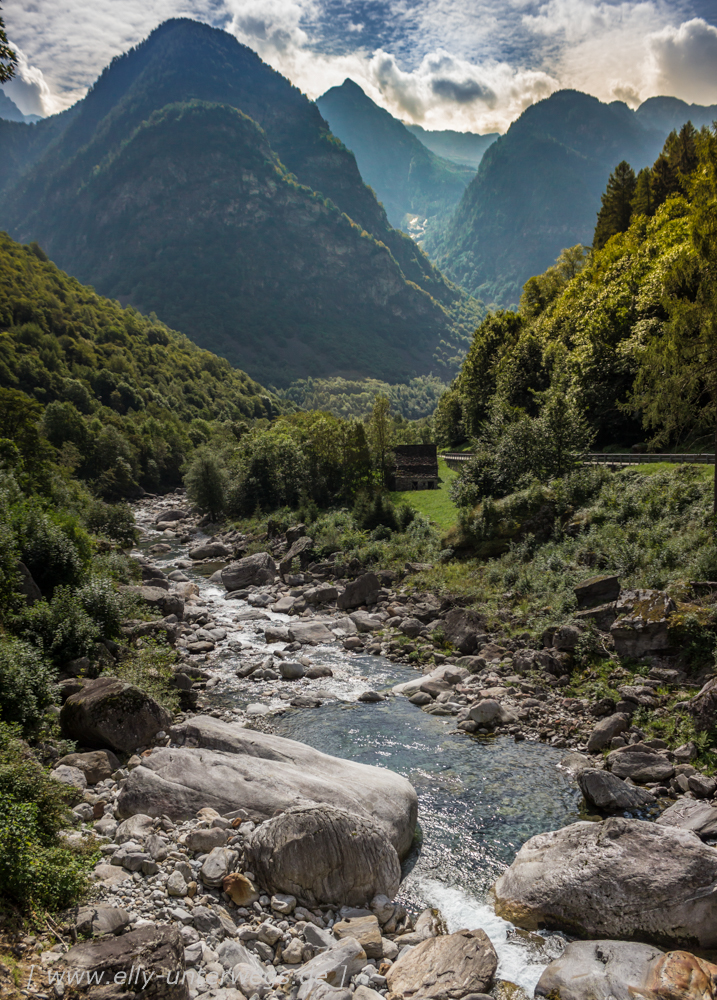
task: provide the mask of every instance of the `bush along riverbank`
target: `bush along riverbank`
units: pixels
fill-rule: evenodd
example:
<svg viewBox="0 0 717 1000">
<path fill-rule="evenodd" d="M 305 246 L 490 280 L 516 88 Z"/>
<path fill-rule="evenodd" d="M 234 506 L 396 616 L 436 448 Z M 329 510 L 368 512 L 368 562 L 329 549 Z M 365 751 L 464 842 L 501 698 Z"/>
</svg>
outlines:
<svg viewBox="0 0 717 1000">
<path fill-rule="evenodd" d="M 149 610 L 124 619 L 110 658 L 134 656 L 134 674 L 124 676 L 95 650 L 61 679 L 63 737 L 74 740 L 74 752 L 55 757 L 48 781 L 73 797 L 73 823 L 62 828 L 62 842 L 88 860 L 92 886 L 81 905 L 53 919 L 59 941 L 47 951 L 48 937 L 14 939 L 25 972 L 31 955 L 42 992 L 74 977 L 73 989 L 90 994 L 99 982 L 133 966 L 155 976 L 142 994 L 169 997 L 337 997 L 458 997 L 502 989 L 496 951 L 482 929 L 448 932 L 437 911 L 410 913 L 394 899 L 416 825 L 416 795 L 409 782 L 388 770 L 336 759 L 273 734 L 272 719 L 283 712 L 315 707 L 330 697 L 331 655 L 377 654 L 416 666 L 416 678 L 391 690 L 356 690 L 360 702 L 377 705 L 402 696 L 472 740 L 504 734 L 516 740 L 541 740 L 566 751 L 563 763 L 583 792 L 588 820 L 530 839 L 494 888 L 496 911 L 519 927 L 559 929 L 575 940 L 544 970 L 535 992 L 540 996 L 639 995 L 665 998 L 711 996 L 692 985 L 715 976 L 713 897 L 717 819 L 712 753 L 716 685 L 710 644 L 712 587 L 694 580 L 688 600 L 657 589 L 625 587 L 617 573 L 596 573 L 574 585 L 574 610 L 540 634 L 515 635 L 519 614 L 508 612 L 501 626 L 486 608 L 468 607 L 465 599 L 420 589 L 432 570 L 425 564 L 382 570 L 340 553 L 318 561 L 305 523 L 253 535 L 201 521 L 179 493 L 161 500 L 147 498 L 134 508 L 146 541 L 136 561 L 142 581 L 122 586 L 122 599 Z"/>
</svg>

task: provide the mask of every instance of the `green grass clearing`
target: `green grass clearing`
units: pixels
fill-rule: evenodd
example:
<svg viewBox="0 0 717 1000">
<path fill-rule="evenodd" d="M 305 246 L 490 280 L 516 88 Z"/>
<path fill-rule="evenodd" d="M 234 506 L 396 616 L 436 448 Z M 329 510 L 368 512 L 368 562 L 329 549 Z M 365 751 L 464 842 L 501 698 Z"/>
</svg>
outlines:
<svg viewBox="0 0 717 1000">
<path fill-rule="evenodd" d="M 456 523 L 458 514 L 457 510 L 450 497 L 449 490 L 451 482 L 457 477 L 458 472 L 449 468 L 445 461 L 439 458 L 438 466 L 439 470 L 439 476 L 442 482 L 437 490 L 409 491 L 391 492 L 391 499 L 395 502 L 405 501 L 414 509 L 428 518 L 442 530 L 446 531 Z"/>
<path fill-rule="evenodd" d="M 643 463 L 623 468 L 618 472 L 634 471 L 646 476 L 653 475 L 659 472 L 666 472 L 674 469 L 678 467 L 677 463 L 667 462 L 659 462 L 657 463 Z M 707 480 L 714 480 L 714 465 L 710 465 L 695 463 L 685 463 L 698 469 L 700 473 L 700 478 Z"/>
</svg>

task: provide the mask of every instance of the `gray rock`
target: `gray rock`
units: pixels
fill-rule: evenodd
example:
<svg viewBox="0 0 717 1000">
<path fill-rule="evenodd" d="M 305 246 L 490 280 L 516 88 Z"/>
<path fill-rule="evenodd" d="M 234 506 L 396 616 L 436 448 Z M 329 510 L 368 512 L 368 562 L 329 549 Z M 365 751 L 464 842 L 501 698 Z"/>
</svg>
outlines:
<svg viewBox="0 0 717 1000">
<path fill-rule="evenodd" d="M 588 752 L 593 753 L 598 752 L 609 745 L 612 739 L 627 729 L 630 724 L 628 716 L 622 713 L 617 713 L 601 719 L 594 728 L 588 740 L 587 745 Z"/>
<path fill-rule="evenodd" d="M 592 577 L 578 584 L 574 589 L 579 608 L 590 608 L 594 606 L 617 601 L 620 593 L 620 584 L 619 577 L 615 575 L 603 575 Z"/>
<path fill-rule="evenodd" d="M 400 881 L 400 863 L 395 849 L 381 828 L 371 820 L 331 806 L 295 807 L 257 827 L 245 842 L 245 861 L 255 874 L 259 883 L 267 892 L 291 894 L 305 905 L 329 904 L 340 900 L 348 905 L 365 904 L 377 894 L 395 895 Z"/>
<path fill-rule="evenodd" d="M 675 827 L 693 832 L 703 840 L 717 838 L 717 809 L 706 802 L 687 798 L 681 798 L 663 812 L 656 822 L 660 825 Z"/>
<path fill-rule="evenodd" d="M 58 760 L 57 764 L 78 768 L 84 773 L 88 784 L 93 785 L 103 780 L 110 778 L 113 773 L 120 768 L 120 761 L 111 751 L 103 750 L 84 753 L 71 753 Z"/>
<path fill-rule="evenodd" d="M 290 641 L 305 644 L 316 645 L 334 642 L 336 638 L 329 629 L 323 624 L 319 622 L 308 622 L 300 624 L 291 624 L 288 629 L 288 634 Z"/>
<path fill-rule="evenodd" d="M 687 775 L 688 787 L 694 793 L 697 798 L 712 798 L 717 790 L 717 782 L 715 778 L 700 774 Z"/>
<path fill-rule="evenodd" d="M 16 566 L 20 576 L 20 581 L 19 592 L 23 594 L 28 605 L 32 605 L 42 598 L 42 593 L 24 562 L 19 561 Z"/>
<path fill-rule="evenodd" d="M 104 904 L 98 904 L 83 906 L 78 908 L 73 918 L 73 922 L 79 934 L 86 935 L 99 936 L 119 933 L 129 926 L 130 920 L 129 915 L 125 909 Z"/>
<path fill-rule="evenodd" d="M 223 543 L 217 541 L 211 542 L 212 541 L 200 544 L 189 549 L 188 554 L 189 558 L 195 560 L 222 558 L 228 557 L 232 555 L 232 549 Z"/>
<path fill-rule="evenodd" d="M 275 893 L 271 899 L 271 908 L 277 912 L 286 915 L 291 914 L 295 909 L 297 902 L 296 897 L 289 894 Z"/>
<path fill-rule="evenodd" d="M 287 680 L 293 680 L 302 678 L 306 674 L 306 669 L 301 663 L 290 661 L 281 661 L 279 664 L 279 671 L 282 677 Z"/>
<path fill-rule="evenodd" d="M 595 769 L 585 769 L 580 771 L 577 777 L 578 783 L 585 798 L 590 804 L 608 813 L 615 813 L 627 810 L 636 810 L 645 808 L 655 803 L 655 798 L 647 791 L 628 784 L 615 775 L 607 771 Z"/>
<path fill-rule="evenodd" d="M 409 617 L 403 620 L 402 620 L 399 627 L 401 632 L 410 638 L 415 638 L 420 634 L 424 627 L 424 624 L 419 620 L 413 617 Z"/>
<path fill-rule="evenodd" d="M 461 653 L 465 655 L 473 654 L 479 645 L 479 640 L 485 640 L 485 623 L 483 617 L 475 611 L 454 608 L 445 615 L 442 626 L 445 638 Z"/>
<path fill-rule="evenodd" d="M 371 615 L 365 611 L 355 611 L 349 616 L 359 633 L 369 633 L 379 631 L 384 628 L 384 624 L 382 620 Z"/>
<path fill-rule="evenodd" d="M 266 552 L 260 552 L 243 558 L 231 563 L 221 571 L 223 583 L 227 591 L 231 592 L 253 585 L 259 586 L 273 583 L 276 577 L 276 565 L 270 554 Z"/>
<path fill-rule="evenodd" d="M 488 698 L 481 701 L 470 709 L 468 717 L 479 725 L 486 726 L 493 726 L 500 723 L 504 723 L 517 720 L 516 715 L 503 706 L 496 700 Z"/>
<path fill-rule="evenodd" d="M 576 777 L 585 769 L 593 769 L 595 765 L 593 760 L 584 754 L 577 752 L 573 752 L 568 754 L 559 762 L 559 766 L 563 769 L 568 771 L 572 775 Z"/>
<path fill-rule="evenodd" d="M 459 1000 L 472 994 L 485 992 L 491 986 L 497 967 L 497 955 L 488 937 L 482 929 L 459 931 L 453 934 L 430 938 L 422 942 L 398 959 L 387 972 L 388 986 L 392 993 L 410 997 L 414 1000 Z"/>
<path fill-rule="evenodd" d="M 575 936 L 595 938 L 639 938 L 647 942 L 686 945 L 696 943 L 705 949 L 717 946 L 717 895 L 712 890 L 717 878 L 717 853 L 688 831 L 634 819 L 612 818 L 599 823 L 581 822 L 531 838 L 521 849 L 513 863 L 495 885 L 496 913 L 518 925 L 533 930 L 543 927 L 561 929 Z"/>
<path fill-rule="evenodd" d="M 299 557 L 300 565 L 302 570 L 308 566 L 314 546 L 313 538 L 303 535 L 294 541 L 286 554 L 282 559 L 279 568 L 282 578 L 292 573 L 292 566 L 295 559 Z"/>
<path fill-rule="evenodd" d="M 119 990 L 112 986 L 118 973 L 127 974 L 133 967 L 140 983 L 147 982 L 147 986 L 139 992 L 130 991 L 121 995 L 149 998 L 153 1000 L 189 1000 L 189 984 L 184 979 L 184 946 L 178 931 L 173 927 L 150 924 L 116 937 L 109 937 L 75 946 L 64 957 L 57 970 L 64 969 L 74 974 L 78 992 L 84 996 L 120 996 Z M 89 985 L 87 973 L 93 973 L 93 983 Z M 98 989 L 96 982 L 107 984 Z"/>
<path fill-rule="evenodd" d="M 221 721 L 210 716 L 198 716 L 171 729 L 170 734 L 178 744 L 189 738 L 198 748 L 158 749 L 131 772 L 121 791 L 117 805 L 123 817 L 139 812 L 182 818 L 194 817 L 198 809 L 209 805 L 223 815 L 241 806 L 253 821 L 262 821 L 296 804 L 330 804 L 379 823 L 401 857 L 409 851 L 417 818 L 417 796 L 409 781 L 387 769 L 331 757 L 304 744 Z"/>
<path fill-rule="evenodd" d="M 225 969 L 230 969 L 238 964 L 242 964 L 254 967 L 259 974 L 264 975 L 262 966 L 258 959 L 240 942 L 236 940 L 230 939 L 223 942 L 217 950 L 219 961 Z"/>
<path fill-rule="evenodd" d="M 711 730 L 717 720 L 717 678 L 712 678 L 705 684 L 695 696 L 686 702 L 678 703 L 676 708 L 684 711 L 692 717 L 698 729 L 703 730 Z"/>
<path fill-rule="evenodd" d="M 664 953 L 654 946 L 624 941 L 601 940 L 597 941 L 576 941 L 569 943 L 561 956 L 550 963 L 541 976 L 535 990 L 535 997 L 558 997 L 562 1000 L 634 1000 L 647 987 L 652 969 L 656 960 Z"/>
<path fill-rule="evenodd" d="M 139 842 L 142 842 L 153 833 L 154 825 L 152 817 L 143 813 L 138 813 L 121 822 L 118 827 L 114 838 L 117 843 L 122 844 L 135 840 Z"/>
<path fill-rule="evenodd" d="M 669 647 L 669 619 L 676 609 L 676 604 L 666 593 L 654 590 L 637 590 L 625 592 L 621 595 L 616 605 L 617 618 L 610 630 L 618 655 L 625 657 L 640 658 L 650 653 L 662 651 Z"/>
<path fill-rule="evenodd" d="M 55 780 L 83 792 L 87 787 L 87 780 L 83 771 L 76 767 L 60 764 L 52 770 L 51 775 Z"/>
<path fill-rule="evenodd" d="M 180 871 L 173 871 L 166 883 L 166 890 L 169 896 L 176 897 L 186 897 L 188 890 L 187 882 Z"/>
<path fill-rule="evenodd" d="M 228 834 L 226 830 L 219 828 L 200 828 L 192 831 L 187 835 L 186 840 L 187 847 L 194 853 L 208 853 L 219 847 L 223 847 L 226 843 L 228 838 Z"/>
<path fill-rule="evenodd" d="M 304 929 L 303 934 L 304 938 L 308 944 L 315 948 L 326 949 L 333 947 L 337 941 L 330 932 L 324 928 L 320 928 L 311 923 L 307 923 Z"/>
<path fill-rule="evenodd" d="M 298 982 L 310 982 L 314 980 L 323 980 L 331 986 L 341 986 L 350 981 L 351 977 L 359 973 L 366 963 L 367 957 L 359 943 L 354 938 L 346 938 L 331 949 L 321 953 L 303 965 L 294 975 Z"/>
<path fill-rule="evenodd" d="M 202 880 L 207 886 L 216 887 L 222 885 L 225 878 L 235 868 L 238 858 L 237 853 L 228 848 L 222 847 L 216 847 L 209 854 L 202 866 L 200 872 Z"/>
<path fill-rule="evenodd" d="M 375 573 L 370 572 L 360 576 L 355 580 L 348 583 L 344 591 L 339 596 L 337 600 L 337 606 L 341 609 L 345 610 L 359 607 L 361 605 L 375 603 L 380 589 L 380 581 Z"/>
<path fill-rule="evenodd" d="M 135 686 L 113 677 L 103 677 L 85 682 L 80 691 L 68 698 L 61 710 L 60 721 L 65 735 L 86 746 L 110 747 L 116 751 L 129 752 L 149 743 L 159 731 L 168 729 L 172 721 L 172 715 L 148 695 Z"/>
<path fill-rule="evenodd" d="M 332 585 L 326 584 L 321 584 L 318 586 L 307 590 L 303 593 L 303 597 L 306 603 L 310 605 L 334 603 L 338 596 L 338 589 Z"/>
<path fill-rule="evenodd" d="M 377 917 L 372 914 L 367 916 L 349 917 L 334 924 L 333 933 L 340 940 L 349 937 L 356 939 L 364 950 L 368 958 L 379 959 L 383 957 L 383 947 L 380 927 Z"/>
<path fill-rule="evenodd" d="M 607 758 L 607 765 L 611 772 L 621 778 L 627 778 L 640 783 L 668 781 L 674 774 L 674 768 L 670 761 L 657 750 L 642 743 L 626 745 L 612 751 Z"/>
<path fill-rule="evenodd" d="M 561 652 L 572 652 L 575 648 L 582 634 L 577 627 L 569 625 L 564 625 L 555 632 L 553 639 L 553 644 L 554 648 Z"/>
</svg>

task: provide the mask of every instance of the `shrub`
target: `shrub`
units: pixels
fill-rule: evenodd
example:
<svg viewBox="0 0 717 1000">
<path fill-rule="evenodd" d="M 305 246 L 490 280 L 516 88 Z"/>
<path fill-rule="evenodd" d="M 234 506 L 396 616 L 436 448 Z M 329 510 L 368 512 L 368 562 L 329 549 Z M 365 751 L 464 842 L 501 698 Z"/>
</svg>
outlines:
<svg viewBox="0 0 717 1000">
<path fill-rule="evenodd" d="M 113 587 L 112 583 L 106 578 L 95 577 L 77 591 L 77 596 L 84 610 L 97 626 L 99 631 L 99 639 L 113 639 L 121 635 L 121 621 L 128 616 L 128 609 L 129 601 Z"/>
<path fill-rule="evenodd" d="M 59 664 L 80 657 L 89 655 L 95 642 L 100 638 L 100 628 L 83 607 L 78 592 L 69 587 L 58 587 L 50 603 L 43 600 L 24 610 L 15 621 L 15 629 L 46 656 Z"/>
<path fill-rule="evenodd" d="M 76 586 L 81 582 L 91 555 L 91 543 L 89 537 L 76 519 L 69 515 L 51 515 L 33 503 L 14 505 L 11 509 L 10 524 L 17 541 L 19 555 L 43 593 L 50 596 L 58 585 Z"/>
<path fill-rule="evenodd" d="M 171 712 L 176 712 L 179 707 L 179 691 L 174 687 L 173 680 L 174 675 L 171 665 L 176 659 L 176 655 L 170 647 L 160 643 L 148 641 L 144 647 L 131 653 L 108 671 L 121 679 L 138 687 Z"/>
<path fill-rule="evenodd" d="M 138 534 L 130 507 L 126 503 L 109 504 L 97 499 L 90 506 L 85 515 L 85 522 L 89 530 L 97 534 L 103 535 L 117 542 L 124 547 L 131 547 L 138 540 Z"/>
<path fill-rule="evenodd" d="M 64 847 L 58 842 L 48 844 L 42 843 L 39 810 L 36 804 L 17 800 L 9 796 L 0 795 L 0 895 L 11 900 L 24 909 L 38 908 L 56 910 L 70 906 L 80 898 L 89 885 L 89 874 L 95 860 L 94 853 L 81 854 Z"/>
<path fill-rule="evenodd" d="M 40 722 L 46 709 L 55 699 L 55 671 L 36 648 L 15 638 L 2 636 L 0 640 L 0 718 L 5 722 L 15 722 L 21 725 L 23 732 L 28 733 Z"/>
</svg>

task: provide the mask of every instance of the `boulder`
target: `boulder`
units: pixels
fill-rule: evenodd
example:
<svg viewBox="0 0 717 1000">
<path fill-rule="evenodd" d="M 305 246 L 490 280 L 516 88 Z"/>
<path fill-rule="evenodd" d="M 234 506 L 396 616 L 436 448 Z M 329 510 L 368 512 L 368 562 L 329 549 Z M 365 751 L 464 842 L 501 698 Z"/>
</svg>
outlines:
<svg viewBox="0 0 717 1000">
<path fill-rule="evenodd" d="M 245 860 L 255 874 L 260 885 L 270 894 L 279 893 L 292 895 L 305 905 L 340 903 L 351 906 L 366 904 L 377 894 L 396 895 L 400 880 L 400 864 L 397 852 L 381 827 L 368 818 L 328 805 L 292 808 L 257 827 L 245 842 Z"/>
<path fill-rule="evenodd" d="M 288 634 L 291 642 L 298 642 L 302 644 L 316 645 L 334 642 L 336 637 L 329 630 L 326 625 L 320 622 L 312 622 L 308 622 L 295 625 L 291 624 L 288 628 Z"/>
<path fill-rule="evenodd" d="M 211 850 L 201 867 L 201 877 L 204 884 L 213 887 L 223 886 L 224 881 L 236 865 L 238 858 L 238 854 L 229 848 L 217 847 Z"/>
<path fill-rule="evenodd" d="M 602 604 L 587 610 L 579 611 L 574 615 L 574 619 L 579 622 L 585 622 L 592 623 L 599 631 L 608 632 L 617 617 L 616 605 L 614 601 L 606 604 Z"/>
<path fill-rule="evenodd" d="M 72 922 L 76 928 L 78 934 L 96 936 L 100 936 L 119 933 L 129 926 L 130 920 L 129 914 L 125 909 L 101 903 L 88 905 L 77 908 L 72 918 Z"/>
<path fill-rule="evenodd" d="M 300 567 L 303 572 L 309 565 L 314 547 L 314 542 L 312 538 L 306 535 L 302 535 L 293 542 L 287 552 L 281 560 L 279 569 L 281 577 L 285 577 L 292 572 L 293 561 L 297 558 L 299 558 Z"/>
<path fill-rule="evenodd" d="M 382 620 L 371 615 L 365 611 L 357 611 L 350 614 L 350 619 L 354 624 L 358 633 L 369 633 L 378 631 L 384 628 L 384 624 Z"/>
<path fill-rule="evenodd" d="M 673 951 L 658 957 L 653 963 L 648 974 L 645 993 L 645 997 L 656 997 L 660 1000 L 711 1000 L 715 995 L 715 987 L 717 983 L 717 965 L 684 951 Z"/>
<path fill-rule="evenodd" d="M 291 661 L 280 661 L 279 666 L 279 671 L 283 679 L 290 680 L 295 680 L 304 677 L 306 670 L 303 664 Z"/>
<path fill-rule="evenodd" d="M 479 645 L 479 640 L 485 640 L 485 625 L 483 617 L 475 611 L 454 608 L 448 612 L 443 620 L 443 632 L 446 640 L 464 655 L 471 655 Z"/>
<path fill-rule="evenodd" d="M 717 678 L 711 678 L 694 697 L 688 701 L 676 704 L 676 708 L 684 711 L 692 717 L 698 730 L 711 730 L 717 721 Z"/>
<path fill-rule="evenodd" d="M 648 654 L 664 651 L 669 645 L 669 619 L 676 609 L 676 604 L 666 593 L 655 590 L 636 590 L 624 592 L 616 603 L 617 617 L 610 630 L 618 654 L 623 657 L 640 658 Z"/>
<path fill-rule="evenodd" d="M 387 972 L 388 987 L 393 994 L 413 1000 L 460 1000 L 470 994 L 485 993 L 491 984 L 497 968 L 497 955 L 488 937 L 482 929 L 462 930 L 452 934 L 429 938 L 422 942 L 398 959 Z"/>
<path fill-rule="evenodd" d="M 654 804 L 656 800 L 648 791 L 626 784 L 623 780 L 607 771 L 591 768 L 581 770 L 577 777 L 578 783 L 585 798 L 589 803 L 597 808 L 609 813 L 615 813 L 627 810 L 638 810 Z"/>
<path fill-rule="evenodd" d="M 668 780 L 674 776 L 674 767 L 667 757 L 654 748 L 650 747 L 643 743 L 637 743 L 618 748 L 610 753 L 607 758 L 607 766 L 611 772 L 621 778 L 629 778 L 637 783 L 659 782 Z"/>
<path fill-rule="evenodd" d="M 20 578 L 19 591 L 25 598 L 27 604 L 32 605 L 42 598 L 42 593 L 24 562 L 18 561 L 17 568 Z"/>
<path fill-rule="evenodd" d="M 553 638 L 553 647 L 561 652 L 572 652 L 575 648 L 582 634 L 581 630 L 574 626 L 570 625 L 563 625 L 555 631 Z"/>
<path fill-rule="evenodd" d="M 60 720 L 64 734 L 82 745 L 93 747 L 109 747 L 118 752 L 130 752 L 141 746 L 149 744 L 159 731 L 168 729 L 172 721 L 172 714 L 139 688 L 113 677 L 103 677 L 85 682 L 81 690 L 69 697 L 61 709 Z"/>
<path fill-rule="evenodd" d="M 273 583 L 276 577 L 276 565 L 271 555 L 266 552 L 259 552 L 232 562 L 221 571 L 221 579 L 227 591 L 232 592 L 253 585 L 259 586 Z"/>
<path fill-rule="evenodd" d="M 697 798 L 712 798 L 717 790 L 717 782 L 714 777 L 710 777 L 698 773 L 689 775 L 688 774 L 687 779 L 689 788 Z"/>
<path fill-rule="evenodd" d="M 81 944 L 70 949 L 57 967 L 74 976 L 75 989 L 80 995 L 129 1000 L 189 1000 L 189 984 L 184 978 L 184 946 L 178 931 L 173 927 L 150 924 L 116 937 L 107 937 L 100 940 Z M 133 968 L 132 985 L 125 980 Z"/>
<path fill-rule="evenodd" d="M 630 723 L 629 718 L 626 714 L 618 713 L 603 718 L 597 723 L 590 736 L 587 743 L 587 750 L 591 753 L 596 753 L 608 746 L 613 738 L 629 728 Z"/>
<path fill-rule="evenodd" d="M 190 548 L 188 552 L 189 558 L 194 560 L 215 559 L 219 559 L 231 556 L 234 553 L 230 547 L 221 542 L 215 541 L 209 541 Z"/>
<path fill-rule="evenodd" d="M 558 998 L 562 1000 L 633 1000 L 641 995 L 647 984 L 653 964 L 663 956 L 663 952 L 654 946 L 631 942 L 607 940 L 591 941 L 574 941 L 568 944 L 562 955 L 551 962 L 543 972 L 535 989 L 535 997 Z"/>
<path fill-rule="evenodd" d="M 211 806 L 221 814 L 243 807 L 252 821 L 260 822 L 292 806 L 328 804 L 378 822 L 402 858 L 409 851 L 416 823 L 418 798 L 410 782 L 390 770 L 332 757 L 300 743 L 206 716 L 198 716 L 171 728 L 170 735 L 177 744 L 190 740 L 197 749 L 157 749 L 129 774 L 118 799 L 122 817 L 141 812 L 158 817 L 165 813 L 174 818 L 191 818 L 203 806 Z"/>
<path fill-rule="evenodd" d="M 589 578 L 576 586 L 574 590 L 579 608 L 584 609 L 617 601 L 620 594 L 620 584 L 619 577 L 615 575 L 603 575 Z"/>
<path fill-rule="evenodd" d="M 717 895 L 712 891 L 717 877 L 717 851 L 703 844 L 695 834 L 679 829 L 633 819 L 611 818 L 599 823 L 581 822 L 531 838 L 518 853 L 512 865 L 494 885 L 497 914 L 531 931 L 543 927 L 562 930 L 577 937 L 640 939 L 649 943 L 696 944 L 705 949 L 717 946 Z"/>
<path fill-rule="evenodd" d="M 320 584 L 319 586 L 306 590 L 302 595 L 306 603 L 310 605 L 334 603 L 338 596 L 338 591 L 336 587 L 328 584 Z M 275 605 L 274 610 L 278 610 Z"/>
<path fill-rule="evenodd" d="M 497 701 L 487 697 L 469 709 L 469 718 L 474 722 L 481 726 L 491 726 L 517 720 L 516 716 Z"/>
<path fill-rule="evenodd" d="M 425 626 L 420 620 L 414 617 L 409 617 L 402 620 L 399 627 L 401 632 L 409 638 L 416 638 L 421 632 Z"/>
<path fill-rule="evenodd" d="M 158 611 L 164 616 L 176 615 L 181 621 L 184 613 L 184 600 L 176 594 L 170 593 L 160 587 L 148 586 L 122 585 L 119 589 L 123 592 L 136 595 Z"/>
<path fill-rule="evenodd" d="M 76 767 L 60 764 L 51 771 L 51 777 L 61 783 L 69 786 L 81 792 L 87 788 L 87 780 L 83 771 Z"/>
<path fill-rule="evenodd" d="M 379 959 L 383 957 L 383 949 L 380 925 L 376 916 L 372 914 L 371 916 L 349 917 L 334 924 L 333 932 L 339 940 L 348 937 L 354 938 L 360 943 L 368 958 Z"/>
<path fill-rule="evenodd" d="M 656 822 L 661 826 L 675 827 L 695 833 L 700 839 L 704 840 L 717 838 L 717 809 L 703 800 L 696 800 L 688 798 L 680 798 L 663 812 Z"/>
<path fill-rule="evenodd" d="M 298 969 L 294 978 L 299 982 L 305 983 L 323 980 L 330 986 L 342 986 L 349 983 L 351 978 L 362 970 L 366 964 L 367 957 L 358 941 L 349 937 L 339 943 L 334 947 L 317 955 Z M 302 992 L 302 996 L 307 995 Z"/>
<path fill-rule="evenodd" d="M 337 605 L 340 609 L 346 610 L 358 607 L 365 604 L 372 604 L 376 602 L 381 583 L 375 573 L 369 572 L 360 576 L 355 580 L 348 583 L 344 591 L 338 596 Z"/>
<path fill-rule="evenodd" d="M 103 780 L 110 778 L 113 773 L 120 768 L 120 761 L 111 751 L 103 750 L 84 753 L 73 753 L 66 755 L 56 762 L 57 764 L 78 768 L 84 773 L 88 784 L 93 785 Z"/>
</svg>

